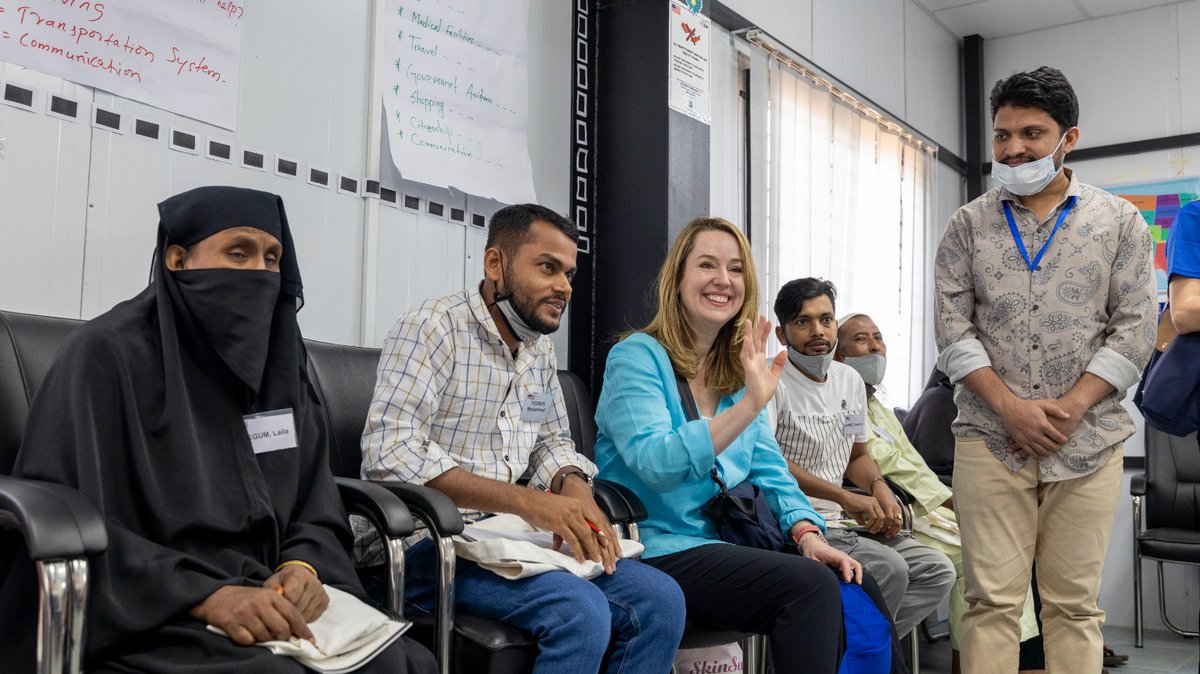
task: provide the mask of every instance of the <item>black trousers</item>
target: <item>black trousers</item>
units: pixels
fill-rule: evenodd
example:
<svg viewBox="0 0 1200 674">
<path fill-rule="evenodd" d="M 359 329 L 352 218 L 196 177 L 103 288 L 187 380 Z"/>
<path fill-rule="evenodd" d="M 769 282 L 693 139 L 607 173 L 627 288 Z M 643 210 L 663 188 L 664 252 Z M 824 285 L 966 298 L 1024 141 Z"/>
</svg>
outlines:
<svg viewBox="0 0 1200 674">
<path fill-rule="evenodd" d="M 782 553 L 729 544 L 709 544 L 676 553 L 642 560 L 671 576 L 683 590 L 689 618 L 712 628 L 769 635 L 775 671 L 782 673 L 836 674 L 843 649 L 844 631 L 837 571 L 794 553 Z M 863 587 L 884 616 L 891 618 L 874 579 L 864 573 Z M 905 672 L 893 627 L 893 672 Z"/>
</svg>

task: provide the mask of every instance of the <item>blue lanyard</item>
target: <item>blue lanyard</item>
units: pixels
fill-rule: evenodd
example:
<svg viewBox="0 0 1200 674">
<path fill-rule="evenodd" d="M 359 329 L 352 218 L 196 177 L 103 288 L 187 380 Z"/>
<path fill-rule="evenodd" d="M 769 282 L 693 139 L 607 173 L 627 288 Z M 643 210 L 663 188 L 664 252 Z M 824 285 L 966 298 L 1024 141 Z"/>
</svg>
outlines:
<svg viewBox="0 0 1200 674">
<path fill-rule="evenodd" d="M 1032 262 L 1031 262 L 1015 221 L 1008 201 L 1003 201 L 1003 206 L 1010 230 L 1018 249 L 1030 270 L 1034 270 L 1040 262 L 1059 228 L 1075 204 L 1077 197 L 1071 196 L 1061 212 L 1052 231 Z"/>
</svg>

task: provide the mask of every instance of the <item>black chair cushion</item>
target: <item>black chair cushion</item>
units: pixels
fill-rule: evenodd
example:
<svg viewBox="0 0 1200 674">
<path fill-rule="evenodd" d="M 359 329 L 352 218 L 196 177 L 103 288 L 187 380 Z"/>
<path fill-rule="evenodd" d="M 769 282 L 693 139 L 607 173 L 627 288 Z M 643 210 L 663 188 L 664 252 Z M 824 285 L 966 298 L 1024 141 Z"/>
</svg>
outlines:
<svg viewBox="0 0 1200 674">
<path fill-rule="evenodd" d="M 1145 441 L 1147 491 L 1145 499 L 1146 523 L 1147 529 L 1171 528 L 1200 531 L 1200 451 L 1196 433 L 1186 437 L 1172 436 L 1147 426 Z"/>
<path fill-rule="evenodd" d="M 0 475 L 10 474 L 19 448 L 31 401 L 35 392 L 47 373 L 62 343 L 84 321 L 3 311 L 0 315 L 0 375 Z"/>
<path fill-rule="evenodd" d="M 325 412 L 331 433 L 330 464 L 335 476 L 359 478 L 361 474 L 361 439 L 374 390 L 381 349 L 340 345 L 310 340 L 304 340 L 308 358 L 308 372 Z"/>
<path fill-rule="evenodd" d="M 1139 537 L 1138 543 L 1141 554 L 1145 557 L 1167 561 L 1200 564 L 1200 531 L 1174 528 L 1157 528 L 1144 531 Z"/>
<path fill-rule="evenodd" d="M 597 432 L 594 416 L 594 405 L 589 391 L 582 378 L 570 371 L 558 370 L 558 378 L 567 409 L 571 436 L 578 451 L 590 460 L 594 460 L 594 444 Z"/>
</svg>

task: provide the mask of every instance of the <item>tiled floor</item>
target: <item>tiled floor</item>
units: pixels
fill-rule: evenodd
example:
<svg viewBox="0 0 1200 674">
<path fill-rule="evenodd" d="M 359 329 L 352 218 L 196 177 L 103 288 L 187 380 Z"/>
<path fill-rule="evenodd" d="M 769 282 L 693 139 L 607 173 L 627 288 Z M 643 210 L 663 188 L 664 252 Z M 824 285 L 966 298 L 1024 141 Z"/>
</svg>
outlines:
<svg viewBox="0 0 1200 674">
<path fill-rule="evenodd" d="M 1130 656 L 1128 663 L 1119 667 L 1109 668 L 1110 674 L 1163 674 L 1177 672 L 1200 673 L 1200 640 L 1184 638 L 1163 630 L 1146 630 L 1144 637 L 1144 648 L 1134 648 L 1134 632 L 1132 628 L 1106 627 L 1104 631 L 1105 640 L 1116 652 Z M 922 641 L 920 674 L 950 674 L 950 647 L 947 639 L 932 644 Z"/>
</svg>

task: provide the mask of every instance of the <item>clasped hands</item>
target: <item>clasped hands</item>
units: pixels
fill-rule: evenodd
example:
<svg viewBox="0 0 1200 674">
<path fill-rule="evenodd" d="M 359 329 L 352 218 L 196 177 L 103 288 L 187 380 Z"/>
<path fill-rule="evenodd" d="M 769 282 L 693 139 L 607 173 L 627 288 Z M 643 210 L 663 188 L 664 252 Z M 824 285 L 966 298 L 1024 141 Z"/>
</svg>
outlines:
<svg viewBox="0 0 1200 674">
<path fill-rule="evenodd" d="M 840 504 L 844 511 L 852 516 L 859 525 L 864 526 L 870 534 L 882 534 L 889 540 L 902 528 L 903 516 L 900 505 L 891 490 L 883 480 L 876 480 L 873 484 L 872 495 L 864 495 L 846 491 Z"/>
<path fill-rule="evenodd" d="M 1044 458 L 1058 451 L 1068 440 L 1081 421 L 1084 410 L 1069 397 L 1052 400 L 1027 400 L 1014 397 L 1008 401 L 997 411 L 1010 439 L 1009 448 L 1017 457 Z"/>
<path fill-rule="evenodd" d="M 273 640 L 285 641 L 293 637 L 313 641 L 313 636 L 307 624 L 320 617 L 328 605 L 329 598 L 318 578 L 302 565 L 287 565 L 269 577 L 261 587 L 239 586 L 225 586 L 218 589 L 190 611 L 191 616 L 223 630 L 235 643 L 245 646 Z"/>
</svg>

